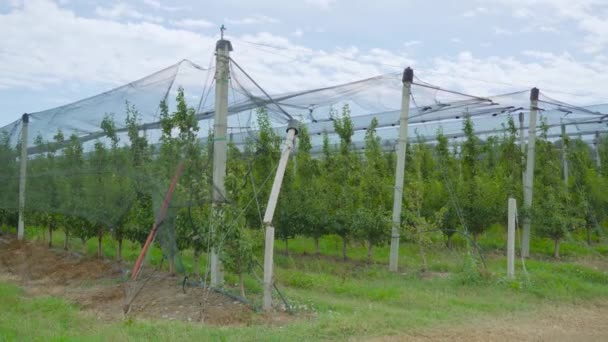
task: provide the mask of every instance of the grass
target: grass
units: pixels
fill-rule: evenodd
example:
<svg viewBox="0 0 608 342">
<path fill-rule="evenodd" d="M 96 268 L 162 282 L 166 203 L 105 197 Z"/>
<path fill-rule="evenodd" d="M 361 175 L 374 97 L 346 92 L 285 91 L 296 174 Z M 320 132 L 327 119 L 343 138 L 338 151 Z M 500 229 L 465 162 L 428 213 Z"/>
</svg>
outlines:
<svg viewBox="0 0 608 342">
<path fill-rule="evenodd" d="M 508 280 L 505 276 L 505 258 L 501 256 L 504 240 L 502 227 L 494 227 L 479 240 L 487 260 L 488 272 L 481 274 L 476 271 L 475 259 L 463 253 L 464 240 L 456 238 L 454 251 L 445 250 L 439 241 L 427 249 L 428 269 L 435 272 L 449 272 L 449 276 L 420 277 L 418 247 L 408 243 L 402 244 L 400 255 L 401 274 L 387 272 L 388 248 L 375 248 L 372 265 L 365 264 L 367 255 L 364 246 L 349 246 L 349 262 L 341 262 L 341 239 L 331 236 L 321 240 L 321 259 L 310 255 L 314 250 L 313 240 L 300 238 L 289 242 L 291 256 L 286 256 L 282 242 L 276 241 L 276 279 L 301 319 L 286 326 L 213 327 L 177 322 L 130 320 L 111 323 L 98 322 L 94 317 L 83 315 L 79 308 L 58 298 L 44 297 L 31 298 L 15 285 L 0 282 L 0 305 L 4 313 L 0 316 L 0 340 L 43 340 L 48 341 L 95 340 L 166 340 L 193 339 L 218 341 L 231 340 L 263 340 L 278 341 L 339 340 L 367 336 L 391 335 L 446 324 L 457 324 L 482 317 L 539 310 L 549 305 L 589 302 L 608 299 L 608 273 L 581 265 L 579 261 L 591 258 L 606 262 L 606 249 L 604 245 L 589 247 L 575 240 L 562 243 L 563 260 L 557 261 L 550 259 L 552 243 L 535 238 L 532 248 L 534 258 L 526 261 L 527 277 L 522 273 L 521 260 L 517 266 L 517 280 Z M 254 297 L 258 296 L 262 288 L 252 276 L 246 278 L 247 291 Z M 131 261 L 137 257 L 139 246 L 125 242 L 124 258 Z M 115 243 L 106 237 L 103 251 L 108 258 L 116 254 Z M 189 272 L 192 268 L 192 254 L 187 252 L 181 256 L 183 266 Z M 157 265 L 163 256 L 160 250 L 154 247 L 149 260 Z M 87 242 L 87 253 L 96 253 L 96 243 L 94 239 Z M 235 275 L 227 275 L 227 285 L 236 283 Z M 62 234 L 55 234 L 57 247 L 62 245 Z M 79 242 L 73 241 L 76 250 L 81 250 Z"/>
</svg>

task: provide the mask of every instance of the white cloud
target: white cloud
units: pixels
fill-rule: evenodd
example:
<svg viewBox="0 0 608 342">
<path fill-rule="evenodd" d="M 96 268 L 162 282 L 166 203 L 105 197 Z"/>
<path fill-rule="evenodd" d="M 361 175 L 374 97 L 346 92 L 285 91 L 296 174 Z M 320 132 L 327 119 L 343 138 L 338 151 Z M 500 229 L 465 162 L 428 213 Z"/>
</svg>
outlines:
<svg viewBox="0 0 608 342">
<path fill-rule="evenodd" d="M 147 21 L 160 23 L 164 21 L 163 17 L 154 16 L 145 14 L 139 11 L 127 4 L 122 2 L 120 3 L 116 3 L 112 6 L 107 8 L 101 7 L 96 7 L 95 11 L 97 15 L 103 18 L 110 19 L 118 19 L 122 18 L 137 19 L 144 21 Z"/>
<path fill-rule="evenodd" d="M 463 41 L 459 38 L 455 37 L 456 38 L 453 38 L 449 41 L 455 44 L 458 44 L 462 42 Z"/>
<path fill-rule="evenodd" d="M 189 29 L 206 28 L 212 27 L 216 25 L 215 24 L 209 21 L 202 19 L 192 19 L 186 18 L 184 19 L 176 20 L 171 22 L 172 25 L 177 27 Z"/>
<path fill-rule="evenodd" d="M 74 12 L 60 7 L 54 2 L 41 0 L 27 1 L 23 9 L 16 9 L 5 14 L 0 14 L 0 30 L 6 35 L 0 42 L 0 51 L 13 51 L 9 53 L 0 53 L 0 88 L 22 87 L 31 88 L 43 88 L 51 85 L 79 83 L 84 84 L 107 84 L 114 85 L 132 81 L 146 74 L 159 70 L 184 58 L 192 56 L 210 56 L 215 42 L 211 36 L 205 36 L 181 30 L 171 30 L 154 23 L 122 23 L 103 18 L 86 18 L 77 16 Z"/>
<path fill-rule="evenodd" d="M 235 37 L 233 57 L 269 92 L 284 92 L 345 83 L 392 71 L 402 71 L 403 67 L 411 65 L 423 80 L 443 87 L 481 95 L 488 95 L 537 86 L 549 93 L 553 90 L 581 94 L 575 97 L 565 95 L 557 97 L 567 102 L 582 104 L 608 100 L 605 86 L 608 82 L 608 58 L 599 55 L 586 62 L 578 61 L 567 53 L 555 54 L 539 51 L 526 51 L 524 55 L 480 57 L 468 52 L 417 61 L 407 54 L 407 46 L 402 45 L 400 49 L 363 49 L 353 46 L 324 50 L 315 49 L 292 42 L 288 37 L 262 32 Z M 124 23 L 105 18 L 84 18 L 50 1 L 36 0 L 0 15 L 0 29 L 5 36 L 0 42 L 0 89 L 42 89 L 50 91 L 75 85 L 101 85 L 105 88 L 132 81 L 172 64 L 183 58 L 190 58 L 202 65 L 207 65 L 213 54 L 216 39 L 213 34 L 198 33 L 165 27 L 156 23 Z M 453 38 L 452 42 L 460 42 L 459 38 Z"/>
<path fill-rule="evenodd" d="M 545 25 L 541 25 L 537 28 L 542 32 L 557 33 L 561 32 L 558 29 L 552 26 Z"/>
<path fill-rule="evenodd" d="M 179 7 L 167 6 L 162 4 L 160 0 L 142 0 L 143 3 L 148 6 L 156 10 L 172 12 L 183 10 L 185 8 Z"/>
<path fill-rule="evenodd" d="M 524 20 L 533 22 L 532 28 L 545 32 L 557 32 L 556 25 L 563 23 L 572 24 L 573 22 L 584 35 L 581 45 L 585 52 L 592 54 L 600 53 L 608 48 L 608 20 L 605 19 L 608 15 L 608 2 L 604 0 L 579 0 L 575 1 L 565 0 L 485 0 L 489 2 L 502 5 L 510 9 L 513 13 L 514 17 Z"/>
<path fill-rule="evenodd" d="M 533 16 L 533 12 L 530 10 L 526 8 L 516 8 L 518 9 L 514 9 L 513 14 L 514 17 L 523 19 L 532 17 Z"/>
<path fill-rule="evenodd" d="M 23 6 L 24 0 L 9 0 L 8 2 L 10 6 L 14 8 L 21 7 Z"/>
<path fill-rule="evenodd" d="M 337 0 L 305 0 L 306 4 L 313 6 L 322 10 L 329 10 L 331 7 Z"/>
<path fill-rule="evenodd" d="M 544 93 L 553 94 L 562 101 L 577 104 L 588 104 L 608 101 L 608 94 L 603 89 L 602 84 L 608 83 L 608 65 L 605 58 L 598 57 L 587 63 L 579 62 L 567 53 L 556 54 L 539 51 L 525 51 L 524 55 L 535 58 L 533 62 L 523 62 L 516 56 L 479 58 L 468 52 L 463 52 L 454 58 L 438 58 L 433 61 L 431 69 L 425 74 L 424 69 L 418 73 L 423 80 L 453 89 L 459 89 L 469 93 L 483 96 L 527 89 L 537 85 Z"/>
<path fill-rule="evenodd" d="M 260 24 L 272 24 L 279 23 L 279 20 L 275 18 L 263 15 L 255 15 L 253 16 L 235 19 L 228 18 L 226 19 L 226 23 L 236 25 Z"/>
<path fill-rule="evenodd" d="M 410 40 L 412 41 L 408 41 L 404 43 L 405 48 L 406 47 L 410 47 L 422 44 L 422 42 L 418 40 Z"/>
<path fill-rule="evenodd" d="M 292 36 L 298 37 L 302 37 L 304 35 L 304 31 L 302 29 L 299 29 L 295 30 L 292 34 L 294 35 Z"/>
<path fill-rule="evenodd" d="M 483 7 L 478 7 L 474 9 L 472 9 L 467 11 L 462 14 L 465 17 L 475 17 L 479 15 L 484 14 L 488 12 L 487 8 Z"/>
<path fill-rule="evenodd" d="M 507 29 L 506 29 L 499 27 L 494 27 L 493 30 L 496 35 L 506 35 L 508 36 L 513 34 L 513 32 Z"/>
</svg>

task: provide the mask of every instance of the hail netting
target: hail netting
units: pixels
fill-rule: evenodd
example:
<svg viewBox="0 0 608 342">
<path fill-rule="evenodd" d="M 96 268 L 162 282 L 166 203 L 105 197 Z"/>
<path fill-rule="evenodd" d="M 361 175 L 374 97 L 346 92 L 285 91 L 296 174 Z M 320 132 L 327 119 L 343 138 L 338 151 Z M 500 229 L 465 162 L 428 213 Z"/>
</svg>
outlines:
<svg viewBox="0 0 608 342">
<path fill-rule="evenodd" d="M 189 61 L 183 61 L 149 76 L 99 95 L 57 108 L 30 114 L 27 145 L 29 154 L 26 184 L 26 221 L 28 226 L 38 225 L 53 230 L 62 230 L 72 238 L 86 239 L 108 232 L 120 239 L 126 238 L 143 244 L 161 206 L 170 182 L 179 164 L 184 163 L 184 171 L 172 199 L 167 215 L 162 220 L 157 239 L 167 257 L 174 256 L 181 242 L 174 230 L 176 220 L 187 218 L 190 225 L 198 225 L 201 231 L 205 208 L 210 201 L 211 184 L 207 169 L 208 152 L 199 142 L 200 132 L 209 129 L 210 124 L 196 119 L 203 109 L 209 112 L 205 97 L 214 98 L 211 92 L 214 68 L 203 68 Z M 0 197 L 3 221 L 13 220 L 18 204 L 19 162 L 22 124 L 19 120 L 1 129 L 0 175 L 3 187 Z M 183 208 L 197 207 L 186 213 Z"/>
<path fill-rule="evenodd" d="M 26 212 L 28 225 L 39 224 L 54 229 L 63 229 L 73 236 L 88 238 L 103 230 L 140 242 L 144 240 L 162 203 L 169 184 L 179 164 L 184 162 L 184 170 L 159 233 L 159 240 L 167 256 L 174 256 L 178 247 L 195 242 L 195 249 L 203 250 L 210 245 L 208 227 L 212 188 L 209 162 L 212 121 L 214 110 L 214 68 L 204 68 L 188 61 L 183 61 L 147 77 L 99 95 L 57 108 L 30 114 L 28 142 L 29 158 L 26 193 Z M 366 129 L 374 118 L 378 121 L 377 132 L 386 149 L 392 149 L 398 137 L 402 84 L 401 73 L 386 74 L 349 83 L 302 91 L 281 93 L 280 89 L 263 89 L 264 84 L 253 80 L 242 67 L 233 61 L 230 67 L 228 110 L 229 139 L 243 151 L 247 142 L 257 139 L 258 112 L 268 113 L 271 125 L 280 137 L 284 136 L 287 122 L 293 117 L 307 125 L 314 152 L 320 150 L 324 132 L 328 134 L 330 144 L 338 144 L 332 121 L 346 113 L 351 116 L 355 133 L 352 139 L 354 148 L 363 148 Z M 447 90 L 416 80 L 412 86 L 409 134 L 411 140 L 434 142 L 438 131 L 458 142 L 463 136 L 463 119 L 468 116 L 473 120 L 477 134 L 482 138 L 502 133 L 510 116 L 519 126 L 518 115 L 523 112 L 525 135 L 527 131 L 530 104 L 528 91 L 485 97 L 474 96 Z M 568 134 L 589 140 L 596 132 L 605 132 L 607 104 L 583 108 L 556 101 L 540 93 L 539 114 L 550 139 L 560 139 L 560 125 L 565 123 Z M 8 220 L 17 206 L 20 134 L 22 122 L 18 120 L 0 129 L 0 174 L 4 191 L 0 192 L 0 207 L 6 211 L 3 219 Z M 176 231 L 175 227 L 188 227 L 187 233 Z"/>
</svg>

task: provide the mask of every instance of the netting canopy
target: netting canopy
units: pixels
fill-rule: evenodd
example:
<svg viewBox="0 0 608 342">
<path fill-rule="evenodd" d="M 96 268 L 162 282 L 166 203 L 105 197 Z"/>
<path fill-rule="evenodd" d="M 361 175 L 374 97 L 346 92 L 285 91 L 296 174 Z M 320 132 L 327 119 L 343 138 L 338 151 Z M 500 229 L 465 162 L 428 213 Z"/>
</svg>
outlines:
<svg viewBox="0 0 608 342">
<path fill-rule="evenodd" d="M 313 146 L 320 147 L 322 133 L 327 132 L 332 143 L 337 139 L 333 134 L 333 118 L 347 106 L 357 132 L 353 138 L 355 148 L 362 146 L 364 131 L 375 117 L 378 121 L 379 134 L 389 147 L 397 137 L 401 102 L 402 81 L 400 73 L 387 74 L 345 84 L 301 91 L 268 95 L 237 63 L 231 65 L 229 98 L 229 125 L 230 139 L 238 146 L 255 136 L 256 109 L 264 108 L 268 111 L 278 134 L 284 134 L 287 121 L 292 117 L 306 124 L 313 137 Z M 160 135 L 160 102 L 165 101 L 170 109 L 175 109 L 175 96 L 181 87 L 184 91 L 187 104 L 196 109 L 196 117 L 200 123 L 199 138 L 204 140 L 210 131 L 215 107 L 214 67 L 204 68 L 186 60 L 138 80 L 101 94 L 59 107 L 30 114 L 28 142 L 29 154 L 36 153 L 36 141 L 49 142 L 60 130 L 66 138 L 75 134 L 85 145 L 85 151 L 93 147 L 91 142 L 104 136 L 100 126 L 104 117 L 111 116 L 120 135 L 126 135 L 127 106 L 139 112 L 139 129 L 145 131 L 150 143 L 158 143 Z M 417 79 L 412 86 L 411 106 L 408 127 L 410 140 L 433 141 L 440 129 L 446 136 L 456 139 L 462 137 L 462 120 L 468 116 L 474 121 L 477 134 L 481 137 L 502 132 L 509 116 L 514 116 L 516 123 L 521 112 L 524 116 L 524 127 L 527 131 L 528 119 L 527 114 L 530 108 L 529 91 L 486 97 L 463 94 L 425 83 Z M 608 110 L 608 104 L 586 107 L 578 107 L 555 100 L 541 92 L 539 104 L 540 116 L 549 129 L 548 135 L 555 138 L 561 135 L 560 124 L 566 125 L 568 134 L 586 139 L 606 130 L 605 114 Z M 20 142 L 21 124 L 20 119 L 0 129 L 10 146 L 15 147 Z"/>
<path fill-rule="evenodd" d="M 204 242 L 203 233 L 209 230 L 209 205 L 212 201 L 212 184 L 208 150 L 215 110 L 215 67 L 205 68 L 185 60 L 149 76 L 101 94 L 59 107 L 29 114 L 27 148 L 31 162 L 28 166 L 26 194 L 28 211 L 51 229 L 58 222 L 52 213 L 75 219 L 70 225 L 84 238 L 104 226 L 119 236 L 125 222 L 135 222 L 148 228 L 163 203 L 165 192 L 179 165 L 183 165 L 182 181 L 178 183 L 163 227 L 175 227 L 176 220 L 184 220 L 193 227 L 189 241 Z M 313 153 L 321 149 L 325 132 L 331 145 L 339 141 L 332 122 L 347 112 L 353 120 L 353 148 L 364 148 L 365 129 L 376 119 L 378 135 L 387 149 L 393 149 L 398 137 L 403 85 L 401 73 L 392 73 L 344 84 L 300 91 L 267 93 L 236 61 L 231 59 L 228 98 L 228 140 L 242 151 L 248 143 L 256 140 L 260 112 L 267 114 L 271 125 L 279 137 L 284 136 L 288 122 L 295 119 L 306 125 L 312 138 Z M 511 117 L 526 136 L 530 109 L 529 90 L 496 96 L 476 96 L 444 89 L 416 79 L 412 85 L 408 128 L 410 141 L 433 142 L 439 132 L 457 142 L 463 137 L 463 119 L 473 119 L 476 134 L 482 138 L 504 132 Z M 566 104 L 541 93 L 538 103 L 540 121 L 539 130 L 546 129 L 549 139 L 560 139 L 562 123 L 569 135 L 588 141 L 608 129 L 607 122 L 608 105 L 581 107 Z M 19 152 L 23 122 L 19 119 L 0 129 L 0 176 L 5 185 L 0 197 L 0 208 L 18 209 Z M 164 246 L 171 256 L 181 241 L 171 228 L 164 231 Z M 235 192 L 242 180 L 227 180 Z M 134 241 L 142 241 L 141 231 L 131 234 Z"/>
</svg>

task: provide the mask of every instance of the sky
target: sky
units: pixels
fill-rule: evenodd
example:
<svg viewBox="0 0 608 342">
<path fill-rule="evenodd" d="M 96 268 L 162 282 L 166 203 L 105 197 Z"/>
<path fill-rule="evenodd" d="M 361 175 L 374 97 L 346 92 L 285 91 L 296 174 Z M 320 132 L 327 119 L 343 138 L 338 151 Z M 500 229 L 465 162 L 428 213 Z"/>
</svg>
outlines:
<svg viewBox="0 0 608 342">
<path fill-rule="evenodd" d="M 25 112 L 34 112 L 55 107 L 112 89 L 186 59 L 206 67 L 211 63 L 220 25 L 226 25 L 226 38 L 231 40 L 234 48 L 232 56 L 269 92 L 300 90 L 349 82 L 385 73 L 401 71 L 410 65 L 419 79 L 444 88 L 484 96 L 528 89 L 535 86 L 555 98 L 578 105 L 608 103 L 608 0 L 374 0 L 267 0 L 245 1 L 156 0 L 106 1 L 77 0 L 0 0 L 0 127 L 15 120 Z"/>
</svg>

